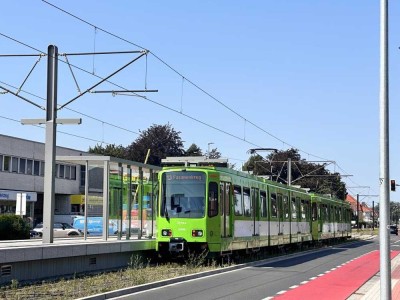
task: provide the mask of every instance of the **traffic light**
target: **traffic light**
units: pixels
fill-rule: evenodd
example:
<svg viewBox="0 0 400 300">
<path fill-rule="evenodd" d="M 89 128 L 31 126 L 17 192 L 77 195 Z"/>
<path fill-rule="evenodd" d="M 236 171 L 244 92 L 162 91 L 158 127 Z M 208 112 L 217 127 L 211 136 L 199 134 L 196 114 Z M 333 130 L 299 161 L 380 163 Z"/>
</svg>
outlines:
<svg viewBox="0 0 400 300">
<path fill-rule="evenodd" d="M 390 181 L 391 185 L 391 191 L 395 191 L 396 189 L 396 184 L 395 180 L 392 180 Z"/>
</svg>

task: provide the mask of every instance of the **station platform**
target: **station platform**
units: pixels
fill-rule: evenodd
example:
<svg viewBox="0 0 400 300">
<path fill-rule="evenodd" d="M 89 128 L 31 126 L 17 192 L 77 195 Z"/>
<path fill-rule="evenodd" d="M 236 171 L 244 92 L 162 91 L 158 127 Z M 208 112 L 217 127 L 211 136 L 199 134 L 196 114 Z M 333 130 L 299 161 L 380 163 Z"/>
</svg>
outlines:
<svg viewBox="0 0 400 300">
<path fill-rule="evenodd" d="M 379 251 L 372 251 L 334 269 L 327 273 L 320 276 L 316 277 L 311 280 L 275 296 L 269 299 L 284 300 L 295 300 L 299 299 L 316 300 L 326 299 L 335 300 L 341 300 L 345 299 L 352 300 L 375 300 L 380 299 Z M 391 268 L 392 300 L 400 299 L 400 251 L 391 251 Z"/>
<path fill-rule="evenodd" d="M 111 236 L 108 240 L 104 240 L 100 237 L 91 237 L 85 240 L 81 237 L 75 237 L 73 238 L 62 238 L 54 239 L 54 243 L 43 243 L 41 239 L 18 240 L 12 241 L 0 241 L 0 284 L 8 284 L 13 278 L 21 282 L 28 281 L 26 282 L 41 280 L 63 276 L 71 276 L 75 274 L 92 273 L 124 267 L 127 265 L 133 255 L 148 251 L 155 250 L 155 238 L 142 238 L 120 239 Z"/>
</svg>

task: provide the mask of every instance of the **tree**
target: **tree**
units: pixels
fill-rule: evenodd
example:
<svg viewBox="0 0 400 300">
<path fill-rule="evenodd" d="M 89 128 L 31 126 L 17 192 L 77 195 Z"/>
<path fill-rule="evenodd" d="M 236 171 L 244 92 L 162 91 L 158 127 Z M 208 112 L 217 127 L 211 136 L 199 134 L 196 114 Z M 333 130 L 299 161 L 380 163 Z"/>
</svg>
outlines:
<svg viewBox="0 0 400 300">
<path fill-rule="evenodd" d="M 183 148 L 183 143 L 180 136 L 180 132 L 175 131 L 170 124 L 162 125 L 156 125 L 154 124 L 144 131 L 140 131 L 140 136 L 126 148 L 126 159 L 141 162 L 145 160 L 148 149 L 150 149 L 150 155 L 147 163 L 158 166 L 161 166 L 161 159 L 171 156 L 183 156 L 185 152 Z"/>
<path fill-rule="evenodd" d="M 322 194 L 330 194 L 340 199 L 345 199 L 346 193 L 345 184 L 341 180 L 339 173 L 332 173 L 325 169 L 326 163 L 312 163 L 302 159 L 297 149 L 291 149 L 284 151 L 271 152 L 265 159 L 257 153 L 251 156 L 244 166 L 244 170 L 253 171 L 253 174 L 258 175 L 269 175 L 271 180 L 272 180 L 287 184 L 288 178 L 288 159 L 290 158 L 292 162 L 291 167 L 291 181 L 292 185 L 299 185 L 304 188 L 309 188 L 311 192 Z"/>
<path fill-rule="evenodd" d="M 121 145 L 117 146 L 114 144 L 109 144 L 105 147 L 104 147 L 100 144 L 95 144 L 97 145 L 93 148 L 89 147 L 89 148 L 88 152 L 102 155 L 106 156 L 110 156 L 120 158 L 126 158 L 125 151 L 126 153 L 125 148 Z"/>
<path fill-rule="evenodd" d="M 400 216 L 400 204 L 399 202 L 391 201 L 389 203 L 389 222 L 392 224 L 399 224 Z M 376 203 L 374 209 L 375 213 L 379 216 L 380 208 L 380 202 Z"/>
<path fill-rule="evenodd" d="M 221 153 L 216 149 L 218 148 L 213 148 L 209 153 L 207 150 L 206 155 L 208 158 L 217 159 L 221 157 Z"/>
<path fill-rule="evenodd" d="M 186 156 L 202 156 L 203 154 L 202 155 L 202 150 L 194 143 L 186 150 L 185 155 Z"/>
</svg>

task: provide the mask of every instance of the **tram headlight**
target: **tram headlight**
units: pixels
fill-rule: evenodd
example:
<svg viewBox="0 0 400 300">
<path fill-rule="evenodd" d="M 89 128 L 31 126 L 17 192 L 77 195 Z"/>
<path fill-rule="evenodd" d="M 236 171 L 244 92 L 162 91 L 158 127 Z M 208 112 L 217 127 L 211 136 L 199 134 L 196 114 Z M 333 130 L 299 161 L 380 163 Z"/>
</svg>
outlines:
<svg viewBox="0 0 400 300">
<path fill-rule="evenodd" d="M 172 236 L 172 231 L 169 229 L 162 229 L 161 234 L 162 232 L 162 236 Z"/>
<path fill-rule="evenodd" d="M 203 230 L 192 230 L 192 237 L 203 237 Z"/>
</svg>

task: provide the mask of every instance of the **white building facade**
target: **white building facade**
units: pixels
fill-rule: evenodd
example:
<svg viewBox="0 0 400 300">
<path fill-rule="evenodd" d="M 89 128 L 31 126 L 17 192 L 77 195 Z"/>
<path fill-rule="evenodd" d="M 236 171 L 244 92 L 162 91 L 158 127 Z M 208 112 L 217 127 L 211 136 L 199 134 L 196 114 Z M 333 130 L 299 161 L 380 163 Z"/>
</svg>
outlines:
<svg viewBox="0 0 400 300">
<path fill-rule="evenodd" d="M 4 135 L 0 135 L 0 214 L 15 214 L 16 212 L 18 194 L 23 194 L 26 201 L 26 213 L 25 217 L 31 218 L 33 224 L 42 221 L 43 211 L 44 175 L 44 165 L 45 147 L 44 143 L 37 142 Z M 55 214 L 71 214 L 71 208 L 70 195 L 82 194 L 84 183 L 81 179 L 85 171 L 81 166 L 60 162 L 56 162 L 55 197 Z M 90 155 L 89 153 L 72 149 L 61 147 L 56 147 L 56 155 L 73 156 L 82 155 L 80 156 Z"/>
</svg>

